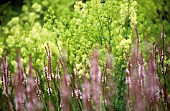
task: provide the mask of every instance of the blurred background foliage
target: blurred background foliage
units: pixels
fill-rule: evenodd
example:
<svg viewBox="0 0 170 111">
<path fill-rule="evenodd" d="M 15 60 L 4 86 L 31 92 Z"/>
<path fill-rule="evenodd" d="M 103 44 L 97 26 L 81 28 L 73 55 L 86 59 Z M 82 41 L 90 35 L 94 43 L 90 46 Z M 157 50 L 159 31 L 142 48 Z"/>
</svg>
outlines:
<svg viewBox="0 0 170 111">
<path fill-rule="evenodd" d="M 166 45 L 170 44 L 170 1 L 168 0 L 103 0 L 47 0 L 0 0 L 0 55 L 3 54 L 9 55 L 7 59 L 12 73 L 14 73 L 16 69 L 16 56 L 15 52 L 16 48 L 19 48 L 22 62 L 27 72 L 28 60 L 28 56 L 32 54 L 33 63 L 34 67 L 38 69 L 41 74 L 43 71 L 43 61 L 46 57 L 44 46 L 45 47 L 48 42 L 52 51 L 53 70 L 56 66 L 57 60 L 65 48 L 67 56 L 68 73 L 73 73 L 74 63 L 77 66 L 80 76 L 82 75 L 84 68 L 89 65 L 89 58 L 92 53 L 92 48 L 98 47 L 100 51 L 100 56 L 99 61 L 102 69 L 105 64 L 105 57 L 108 50 L 113 55 L 114 61 L 114 74 L 116 85 L 116 98 L 114 98 L 113 106 L 116 111 L 125 109 L 124 93 L 125 91 L 125 74 L 126 64 L 124 52 L 129 52 L 130 46 L 134 39 L 134 25 L 138 24 L 138 30 L 141 43 L 141 49 L 144 53 L 145 60 L 147 59 L 148 51 L 152 49 L 152 45 L 156 40 L 156 35 L 160 40 L 162 25 L 164 23 L 166 38 Z M 168 61 L 169 56 L 165 55 Z M 168 47 L 166 47 L 167 52 Z"/>
</svg>

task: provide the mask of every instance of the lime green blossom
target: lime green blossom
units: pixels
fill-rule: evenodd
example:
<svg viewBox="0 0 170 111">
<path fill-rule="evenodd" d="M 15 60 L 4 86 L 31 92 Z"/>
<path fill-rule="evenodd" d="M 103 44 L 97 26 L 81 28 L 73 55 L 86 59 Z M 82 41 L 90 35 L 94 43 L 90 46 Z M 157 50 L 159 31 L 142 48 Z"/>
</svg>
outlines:
<svg viewBox="0 0 170 111">
<path fill-rule="evenodd" d="M 36 3 L 35 2 L 32 6 L 32 9 L 36 12 L 40 12 L 42 7 L 41 6 L 40 4 Z"/>
</svg>

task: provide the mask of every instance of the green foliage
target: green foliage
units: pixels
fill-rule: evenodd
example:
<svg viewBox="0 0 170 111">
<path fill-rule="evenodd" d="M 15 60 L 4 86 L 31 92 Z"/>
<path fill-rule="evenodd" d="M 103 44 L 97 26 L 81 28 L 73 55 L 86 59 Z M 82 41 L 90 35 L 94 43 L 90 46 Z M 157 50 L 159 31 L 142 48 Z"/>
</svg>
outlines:
<svg viewBox="0 0 170 111">
<path fill-rule="evenodd" d="M 81 77 L 85 69 L 87 69 L 87 76 L 91 75 L 89 69 L 90 63 L 89 59 L 92 55 L 92 49 L 97 47 L 99 50 L 99 63 L 102 70 L 104 70 L 105 62 L 105 56 L 107 52 L 111 53 L 114 59 L 113 73 L 116 90 L 116 96 L 113 100 L 113 106 L 115 110 L 125 110 L 125 103 L 124 96 L 126 92 L 125 83 L 125 73 L 126 65 L 124 52 L 129 52 L 130 45 L 134 40 L 134 26 L 137 25 L 140 39 L 142 45 L 140 48 L 144 55 L 144 59 L 147 61 L 153 43 L 156 42 L 156 35 L 160 36 L 161 29 L 162 23 L 166 27 L 165 30 L 166 38 L 165 45 L 169 44 L 170 39 L 168 38 L 170 35 L 168 31 L 170 30 L 169 20 L 170 20 L 169 14 L 165 13 L 169 11 L 170 2 L 161 0 L 120 0 L 92 0 L 84 2 L 76 0 L 33 0 L 31 1 L 25 0 L 20 10 L 12 10 L 11 6 L 8 3 L 1 5 L 0 13 L 4 16 L 0 16 L 0 22 L 4 23 L 0 26 L 0 55 L 5 54 L 9 55 L 7 59 L 12 73 L 16 72 L 16 48 L 20 49 L 22 63 L 26 71 L 28 71 L 28 57 L 31 53 L 33 61 L 33 65 L 35 69 L 37 68 L 42 73 L 43 62 L 46 57 L 45 51 L 45 47 L 48 42 L 51 50 L 53 66 L 52 67 L 54 74 L 58 58 L 61 57 L 61 53 L 65 51 L 67 60 L 68 73 L 73 75 L 74 64 L 78 69 L 79 78 Z M 169 63 L 168 53 L 166 53 L 165 62 Z M 42 83 L 42 90 L 46 88 Z M 44 94 L 45 98 L 48 98 L 47 94 Z"/>
<path fill-rule="evenodd" d="M 150 0 L 146 1 L 142 0 L 137 0 L 138 4 L 138 9 L 137 13 L 138 15 L 137 20 L 138 18 L 138 24 L 139 34 L 141 38 L 141 40 L 145 40 L 149 38 L 151 38 L 150 39 L 152 43 L 155 42 L 156 35 L 160 36 L 162 36 L 158 33 L 161 32 L 161 28 L 162 24 L 166 27 L 165 32 L 168 37 L 169 35 L 170 25 L 170 13 L 168 13 L 168 11 L 170 8 L 170 1 L 158 0 Z M 169 42 L 169 39 L 168 40 Z"/>
<path fill-rule="evenodd" d="M 31 5 L 27 5 L 31 3 L 26 3 L 26 5 L 23 5 L 22 9 L 22 13 L 17 17 L 13 17 L 7 24 L 7 25 L 2 27 L 4 39 L 1 41 L 2 47 L 0 48 L 0 52 L 2 55 L 3 49 L 6 54 L 10 54 L 12 56 L 7 59 L 10 61 L 10 66 L 11 66 L 15 67 L 16 65 L 14 61 L 15 59 L 15 52 L 16 48 L 20 48 L 22 54 L 21 55 L 23 61 L 23 65 L 27 68 L 26 64 L 28 63 L 28 57 L 30 53 L 34 58 L 33 57 L 34 66 L 36 67 L 43 66 L 43 62 L 42 61 L 45 56 L 44 53 L 44 48 L 47 42 L 52 48 L 52 54 L 56 57 L 58 57 L 54 55 L 60 54 L 55 44 L 55 35 L 57 35 L 53 32 L 46 29 L 48 28 L 43 27 L 41 23 L 43 22 L 41 19 L 41 17 L 44 13 L 43 9 L 43 5 L 39 4 L 35 2 L 30 6 Z M 59 41 L 58 41 L 60 46 L 62 43 Z"/>
<path fill-rule="evenodd" d="M 104 4 L 99 1 L 92 0 L 94 1 L 84 3 L 80 2 L 81 1 L 75 3 L 74 7 L 75 13 L 74 11 L 73 17 L 67 16 L 66 18 L 65 16 L 60 18 L 60 19 L 55 22 L 57 27 L 56 29 L 57 35 L 57 39 L 62 40 L 63 44 L 66 49 L 68 53 L 68 61 L 72 64 L 78 64 L 82 63 L 84 64 L 88 64 L 88 60 L 86 58 L 90 55 L 91 51 L 90 53 L 92 47 L 98 47 L 100 50 L 101 58 L 103 58 L 103 54 L 107 52 L 105 47 L 108 45 L 113 48 L 112 49 L 113 55 L 119 55 L 123 53 L 116 51 L 122 48 L 122 49 L 126 50 L 128 49 L 128 45 L 131 41 L 129 40 L 124 39 L 123 34 L 124 30 L 122 28 L 124 25 L 124 20 L 126 16 L 125 17 L 121 16 L 120 9 L 120 3 L 116 1 L 106 1 Z M 84 56 L 82 57 L 84 58 L 80 58 L 80 55 Z M 118 45 L 121 41 L 122 44 Z M 67 20 L 70 19 L 69 21 Z M 99 63 L 102 64 L 104 63 Z"/>
<path fill-rule="evenodd" d="M 124 82 L 125 78 L 125 62 L 125 58 L 124 53 L 128 50 L 131 43 L 131 38 L 129 33 L 126 33 L 126 29 L 124 28 L 125 24 L 125 19 L 128 18 L 128 15 L 121 16 L 124 14 L 122 13 L 127 13 L 127 7 L 121 6 L 119 5 L 127 5 L 128 1 L 121 2 L 109 0 L 103 3 L 97 0 L 92 0 L 92 1 L 84 3 L 80 1 L 75 3 L 74 7 L 74 11 L 73 17 L 68 16 L 60 17 L 60 19 L 55 21 L 57 27 L 55 31 L 57 32 L 57 40 L 61 40 L 63 42 L 63 46 L 66 50 L 68 59 L 69 70 L 72 71 L 73 65 L 76 64 L 80 77 L 83 73 L 84 67 L 90 65 L 89 59 L 88 59 L 91 55 L 91 51 L 93 47 L 98 47 L 100 54 L 99 62 L 103 69 L 105 64 L 104 59 L 105 61 L 105 55 L 107 52 L 107 48 L 112 48 L 112 52 L 111 52 L 114 57 L 114 61 L 115 65 L 114 69 L 115 71 L 114 75 L 116 79 L 115 78 L 115 82 L 121 84 L 117 84 L 117 93 L 120 97 L 116 98 L 114 105 L 117 110 L 123 110 L 125 107 L 125 103 L 123 99 L 123 93 L 125 90 L 125 86 Z M 132 2 L 129 4 L 132 9 L 130 13 L 131 15 L 130 21 L 132 28 L 136 23 L 136 18 L 135 14 L 136 2 Z M 120 107 L 116 104 L 121 104 L 121 102 L 123 107 Z M 125 33 L 128 39 L 124 38 Z M 123 68 L 122 71 L 118 69 Z M 122 93 L 122 95 L 119 94 Z"/>
</svg>

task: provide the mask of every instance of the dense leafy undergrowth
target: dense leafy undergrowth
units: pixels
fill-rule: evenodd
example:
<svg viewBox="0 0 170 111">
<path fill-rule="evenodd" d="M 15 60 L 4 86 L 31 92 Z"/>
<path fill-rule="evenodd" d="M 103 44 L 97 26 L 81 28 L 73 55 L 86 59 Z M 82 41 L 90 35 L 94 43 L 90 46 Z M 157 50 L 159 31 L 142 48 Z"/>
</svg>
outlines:
<svg viewBox="0 0 170 111">
<path fill-rule="evenodd" d="M 63 52 L 58 60 L 54 61 L 51 61 L 51 53 L 50 48 L 48 44 L 45 48 L 46 52 L 47 60 L 44 60 L 44 65 L 43 70 L 44 74 L 38 73 L 37 67 L 32 67 L 32 61 L 31 54 L 29 58 L 28 72 L 26 72 L 22 64 L 19 54 L 19 50 L 16 51 L 16 56 L 17 68 L 15 74 L 11 75 L 8 63 L 7 64 L 6 55 L 2 56 L 1 63 L 2 85 L 3 94 L 6 99 L 7 104 L 2 107 L 7 107 L 9 111 L 16 110 L 20 111 L 25 110 L 31 111 L 36 110 L 60 110 L 65 111 L 74 110 L 72 111 L 83 110 L 85 111 L 90 110 L 136 110 L 140 111 L 161 110 L 169 111 L 170 107 L 168 88 L 170 67 L 169 61 L 166 57 L 165 50 L 165 37 L 164 28 L 163 26 L 161 37 L 163 41 L 157 41 L 153 46 L 153 51 L 150 52 L 148 60 L 144 61 L 142 52 L 139 50 L 140 44 L 137 29 L 136 30 L 136 38 L 131 48 L 130 54 L 126 55 L 127 66 L 126 73 L 126 90 L 123 94 L 124 99 L 125 103 L 123 104 L 116 102 L 116 96 L 120 96 L 116 90 L 116 85 L 113 67 L 113 58 L 109 50 L 106 56 L 104 70 L 101 69 L 99 62 L 99 53 L 97 48 L 93 48 L 93 54 L 89 57 L 90 65 L 87 70 L 84 66 L 83 75 L 79 77 L 78 67 L 74 65 L 73 73 L 69 74 L 67 66 L 67 59 L 65 53 Z M 55 75 L 53 72 L 52 65 L 55 61 L 57 63 Z M 122 106 L 117 109 L 118 104 Z M 170 52 L 168 49 L 168 55 Z"/>
<path fill-rule="evenodd" d="M 141 0 L 85 0 L 81 1 L 73 0 L 60 0 L 56 1 L 50 0 L 35 0 L 29 1 L 25 0 L 19 11 L 13 10 L 8 3 L 1 6 L 4 11 L 0 9 L 0 42 L 1 68 L 0 75 L 1 79 L 0 84 L 0 110 L 27 110 L 31 111 L 36 110 L 62 110 L 66 111 L 71 110 L 112 110 L 120 111 L 131 110 L 143 111 L 158 110 L 170 110 L 170 85 L 169 87 L 170 79 L 170 34 L 169 15 L 168 11 L 170 1 L 161 1 L 149 0 L 145 1 Z M 157 36 L 161 33 L 161 26 L 162 28 L 161 37 Z"/>
</svg>

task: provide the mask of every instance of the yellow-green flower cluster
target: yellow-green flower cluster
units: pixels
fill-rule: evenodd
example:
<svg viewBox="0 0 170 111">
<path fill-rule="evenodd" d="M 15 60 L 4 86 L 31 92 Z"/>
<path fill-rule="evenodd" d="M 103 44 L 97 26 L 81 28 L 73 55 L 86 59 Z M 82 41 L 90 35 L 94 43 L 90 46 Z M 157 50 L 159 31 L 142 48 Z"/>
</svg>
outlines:
<svg viewBox="0 0 170 111">
<path fill-rule="evenodd" d="M 42 8 L 42 6 L 40 4 L 36 3 L 35 2 L 32 6 L 32 9 L 36 12 L 40 12 Z"/>
<path fill-rule="evenodd" d="M 129 12 L 130 10 L 130 15 L 129 20 L 130 18 L 130 23 L 131 27 L 134 27 L 134 25 L 137 25 L 137 12 L 136 14 L 137 8 L 137 1 L 135 1 L 131 0 L 130 7 Z"/>
<path fill-rule="evenodd" d="M 74 9 L 75 11 L 81 14 L 82 14 L 83 17 L 87 16 L 86 15 L 86 4 L 85 4 L 81 1 L 77 1 L 76 3 L 75 1 Z"/>
<path fill-rule="evenodd" d="M 120 23 L 123 25 L 125 22 L 125 20 L 128 14 L 128 2 L 129 4 L 128 0 L 123 0 L 123 2 L 120 6 L 120 17 L 121 15 Z"/>
</svg>

